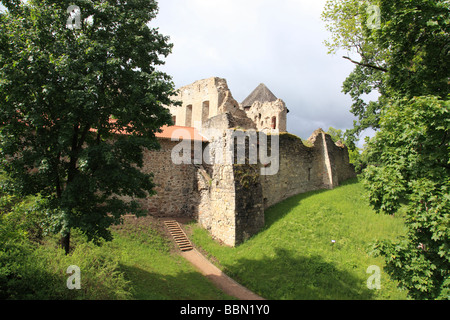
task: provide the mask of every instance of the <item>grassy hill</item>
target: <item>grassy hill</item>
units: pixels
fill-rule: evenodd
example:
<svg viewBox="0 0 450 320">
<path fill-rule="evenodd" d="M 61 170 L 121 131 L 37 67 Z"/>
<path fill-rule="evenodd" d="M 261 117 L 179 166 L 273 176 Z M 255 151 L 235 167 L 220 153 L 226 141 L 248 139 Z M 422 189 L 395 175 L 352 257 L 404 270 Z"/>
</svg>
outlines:
<svg viewBox="0 0 450 320">
<path fill-rule="evenodd" d="M 367 251 L 374 240 L 399 237 L 405 231 L 402 218 L 378 215 L 368 207 L 361 184 L 354 180 L 333 190 L 311 192 L 290 198 L 266 211 L 266 226 L 260 233 L 236 248 L 225 247 L 212 240 L 206 231 L 193 223 L 189 225 L 193 242 L 204 251 L 229 275 L 258 294 L 269 299 L 404 299 L 407 295 L 399 290 L 384 272 L 381 276 L 381 290 L 367 290 L 366 281 L 370 275 L 365 272 L 370 265 L 384 266 L 383 259 L 369 256 Z M 7 299 L 175 299 L 231 299 L 215 287 L 176 252 L 173 244 L 161 232 L 159 222 L 151 217 L 128 220 L 126 224 L 113 228 L 114 240 L 97 247 L 85 242 L 84 236 L 73 234 L 74 252 L 68 256 L 56 248 L 57 238 L 34 236 L 39 241 L 30 243 L 25 239 L 34 234 L 32 226 L 33 211 L 27 212 L 34 202 L 29 199 L 11 209 L 11 202 L 7 196 L 2 196 L 0 208 L 1 243 L 0 248 L 0 295 Z M 82 273 L 82 290 L 67 290 L 66 285 L 67 275 L 65 271 L 68 265 L 79 265 Z"/>
<path fill-rule="evenodd" d="M 383 259 L 370 256 L 368 252 L 372 242 L 379 239 L 392 239 L 401 235 L 406 231 L 401 217 L 393 217 L 375 213 L 368 205 L 362 185 L 356 180 L 352 180 L 333 190 L 317 191 L 295 196 L 266 210 L 266 226 L 261 232 L 236 248 L 225 247 L 212 240 L 206 231 L 194 224 L 189 225 L 193 242 L 215 261 L 220 268 L 239 282 L 263 297 L 270 299 L 406 299 L 406 293 L 397 289 L 396 285 L 382 270 L 380 290 L 368 290 L 366 281 L 372 274 L 366 273 L 368 267 L 374 265 L 383 269 L 384 264 Z"/>
<path fill-rule="evenodd" d="M 158 230 L 160 228 L 159 223 L 150 217 L 137 219 L 131 218 L 123 225 L 114 228 L 114 241 L 105 245 L 115 254 L 125 278 L 130 282 L 132 299 L 145 300 L 211 300 L 234 299 L 223 293 L 201 274 L 187 261 L 178 254 L 173 243 L 163 236 Z"/>
<path fill-rule="evenodd" d="M 88 242 L 85 237 L 74 229 L 72 233 L 72 251 L 67 257 L 58 245 L 59 235 L 43 235 L 42 222 L 45 214 L 34 208 L 36 198 L 30 197 L 23 199 L 2 193 L 1 183 L 3 178 L 0 173 L 0 299 L 46 299 L 69 300 L 75 299 L 98 300 L 134 299 L 171 300 L 218 300 L 231 298 L 223 293 L 176 252 L 175 246 L 161 231 L 161 222 L 150 217 L 128 218 L 126 223 L 112 228 L 114 239 L 110 242 L 104 242 L 100 247 Z M 79 266 L 81 274 L 81 290 L 68 290 L 66 269 L 71 265 Z"/>
</svg>

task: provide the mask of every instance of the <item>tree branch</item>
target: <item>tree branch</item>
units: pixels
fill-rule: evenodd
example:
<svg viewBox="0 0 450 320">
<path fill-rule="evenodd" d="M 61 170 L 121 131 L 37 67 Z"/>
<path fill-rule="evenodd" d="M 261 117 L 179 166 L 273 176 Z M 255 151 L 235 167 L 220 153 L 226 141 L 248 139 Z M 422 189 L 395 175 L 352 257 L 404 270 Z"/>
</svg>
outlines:
<svg viewBox="0 0 450 320">
<path fill-rule="evenodd" d="M 384 72 L 388 72 L 388 70 L 384 68 L 369 64 L 367 64 L 355 61 L 350 58 L 346 56 L 343 56 L 343 58 L 348 60 L 355 64 L 362 66 L 368 67 L 371 68 Z"/>
</svg>

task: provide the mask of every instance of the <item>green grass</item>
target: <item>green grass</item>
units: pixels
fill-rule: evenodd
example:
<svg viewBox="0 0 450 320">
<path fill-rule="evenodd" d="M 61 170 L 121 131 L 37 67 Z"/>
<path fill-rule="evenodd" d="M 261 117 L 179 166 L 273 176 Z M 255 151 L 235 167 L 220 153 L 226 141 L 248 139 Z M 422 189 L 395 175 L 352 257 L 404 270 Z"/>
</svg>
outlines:
<svg viewBox="0 0 450 320">
<path fill-rule="evenodd" d="M 225 247 L 212 240 L 207 232 L 194 224 L 190 225 L 193 242 L 203 250 L 229 275 L 258 294 L 269 299 L 406 299 L 406 292 L 398 290 L 396 285 L 383 270 L 381 272 L 381 290 L 368 290 L 367 279 L 372 275 L 365 272 L 370 265 L 376 265 L 383 269 L 384 263 L 383 258 L 370 256 L 368 250 L 373 241 L 384 239 L 393 239 L 405 233 L 405 227 L 401 217 L 393 217 L 375 213 L 368 205 L 362 185 L 355 179 L 333 190 L 311 192 L 292 197 L 266 210 L 266 226 L 262 231 L 241 245 L 235 248 Z"/>
<path fill-rule="evenodd" d="M 87 297 L 116 299 L 159 300 L 213 300 L 234 299 L 218 289 L 187 261 L 178 254 L 173 243 L 161 233 L 161 223 L 150 217 L 136 218 L 125 218 L 126 223 L 112 228 L 114 239 L 110 242 L 105 242 L 98 248 L 87 243 L 85 237 L 73 229 L 71 243 L 75 248 L 69 257 L 64 256 L 61 249 L 57 249 L 58 235 L 49 235 L 44 237 L 33 227 L 43 214 L 37 213 L 32 215 L 24 213 L 33 206 L 35 198 L 20 199 L 3 194 L 0 187 L 0 244 L 11 235 L 30 238 L 30 245 L 25 246 L 23 250 L 34 257 L 25 260 L 15 255 L 16 251 L 7 250 L 0 246 L 0 298 L 2 293 L 15 292 L 18 298 L 32 299 L 36 298 L 47 299 L 83 299 Z M 71 264 L 82 266 L 81 286 L 83 290 L 66 290 L 66 267 Z M 32 270 L 25 274 L 32 286 L 24 286 L 19 282 L 17 288 L 7 287 L 2 272 L 11 273 L 10 277 L 18 274 L 23 278 L 22 268 Z M 15 210 L 15 214 L 8 214 L 17 201 L 20 205 L 21 211 Z M 0 172 L 0 186 L 6 176 Z M 99 263 L 101 259 L 107 261 L 106 266 Z M 126 287 L 121 281 L 122 275 L 126 282 Z M 28 293 L 30 287 L 36 292 Z M 3 298 L 15 298 L 8 295 Z M 114 293 L 122 290 L 120 295 Z"/>
<path fill-rule="evenodd" d="M 212 240 L 207 232 L 195 224 L 191 224 L 193 242 L 200 247 L 229 275 L 258 294 L 269 299 L 406 299 L 406 293 L 398 290 L 395 283 L 383 272 L 381 276 L 381 290 L 367 290 L 366 281 L 370 275 L 365 272 L 370 265 L 384 266 L 383 258 L 370 257 L 366 251 L 373 241 L 383 239 L 394 239 L 405 232 L 402 218 L 376 214 L 367 204 L 361 184 L 353 180 L 334 190 L 311 192 L 293 197 L 266 210 L 266 227 L 251 239 L 236 248 L 225 247 Z M 99 248 L 119 262 L 119 270 L 128 282 L 132 299 L 214 300 L 231 299 L 216 288 L 176 252 L 173 244 L 159 232 L 158 222 L 150 218 L 140 218 L 113 229 L 114 240 Z M 56 270 L 59 278 L 62 271 L 64 280 L 67 276 L 62 270 Z M 331 245 L 331 240 L 336 240 L 335 244 Z M 91 259 L 93 254 L 85 256 Z"/>
<path fill-rule="evenodd" d="M 174 245 L 157 231 L 156 222 L 150 218 L 142 218 L 136 219 L 132 218 L 119 228 L 115 228 L 113 241 L 106 245 L 119 259 L 120 268 L 124 273 L 132 288 L 131 292 L 133 299 L 142 300 L 212 300 L 233 299 L 220 291 L 208 280 L 203 276 L 187 261 L 174 251 Z"/>
</svg>

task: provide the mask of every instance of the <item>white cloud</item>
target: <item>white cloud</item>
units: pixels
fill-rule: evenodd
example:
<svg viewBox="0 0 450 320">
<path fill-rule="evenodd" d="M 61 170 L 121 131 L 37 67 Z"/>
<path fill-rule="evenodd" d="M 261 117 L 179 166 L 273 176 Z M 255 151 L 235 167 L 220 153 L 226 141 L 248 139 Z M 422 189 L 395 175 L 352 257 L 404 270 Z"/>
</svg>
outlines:
<svg viewBox="0 0 450 320">
<path fill-rule="evenodd" d="M 173 54 L 168 57 L 163 70 L 172 75 L 177 86 L 189 84 L 197 80 L 215 76 L 226 78 L 235 98 L 240 102 L 261 82 L 265 83 L 277 96 L 285 101 L 290 111 L 288 115 L 288 130 L 304 138 L 308 137 L 319 125 L 326 129 L 330 126 L 343 129 L 352 127 L 354 117 L 349 111 L 352 100 L 341 92 L 342 83 L 352 70 L 354 65 L 339 57 L 327 55 L 327 50 L 322 42 L 329 37 L 320 18 L 326 0 L 182 0 L 159 0 L 160 12 L 158 18 L 150 24 L 160 27 L 162 33 L 170 36 L 174 46 Z"/>
</svg>

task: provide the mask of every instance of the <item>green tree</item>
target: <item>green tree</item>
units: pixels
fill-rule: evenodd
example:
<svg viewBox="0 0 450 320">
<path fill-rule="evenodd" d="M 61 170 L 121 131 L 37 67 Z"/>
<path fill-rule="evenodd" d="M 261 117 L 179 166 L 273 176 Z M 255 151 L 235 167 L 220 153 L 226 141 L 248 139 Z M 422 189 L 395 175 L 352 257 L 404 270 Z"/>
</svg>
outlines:
<svg viewBox="0 0 450 320">
<path fill-rule="evenodd" d="M 375 252 L 386 256 L 387 270 L 404 288 L 409 289 L 409 295 L 417 299 L 447 299 L 450 295 L 450 103 L 432 96 L 398 100 L 388 108 L 384 109 L 381 115 L 380 130 L 369 146 L 369 166 L 364 173 L 364 182 L 369 193 L 370 202 L 376 210 L 394 214 L 400 211 L 406 213 L 407 236 L 399 242 L 377 242 Z"/>
<path fill-rule="evenodd" d="M 359 118 L 353 129 L 345 133 L 349 138 L 354 137 L 366 128 L 372 127 L 377 131 L 376 135 L 368 144 L 364 154 L 369 164 L 363 174 L 370 201 L 376 210 L 390 214 L 401 212 L 406 215 L 407 237 L 396 243 L 381 242 L 375 245 L 375 252 L 385 255 L 387 263 L 387 270 L 403 287 L 407 288 L 411 297 L 419 299 L 433 299 L 448 298 L 450 290 L 449 272 L 450 268 L 449 182 L 450 170 L 450 116 L 449 105 L 450 21 L 449 17 L 450 3 L 446 1 L 414 0 L 380 0 L 371 2 L 379 9 L 380 24 L 375 27 L 369 21 L 372 14 L 369 1 L 345 0 L 341 1 L 329 0 L 323 15 L 333 36 L 332 41 L 327 44 L 331 50 L 345 49 L 351 54 L 358 54 L 359 58 L 344 57 L 355 64 L 355 69 L 344 82 L 343 91 L 350 94 L 354 102 L 350 111 Z M 366 103 L 363 95 L 377 90 L 379 96 L 378 100 Z"/>
<path fill-rule="evenodd" d="M 332 35 L 331 40 L 325 42 L 331 54 L 343 49 L 347 54 L 344 58 L 355 64 L 355 69 L 343 83 L 343 92 L 350 95 L 353 101 L 351 111 L 358 119 L 353 129 L 345 134 L 354 140 L 364 130 L 368 128 L 378 129 L 381 108 L 386 105 L 391 98 L 402 97 L 410 98 L 421 95 L 434 95 L 445 99 L 450 92 L 448 83 L 450 46 L 449 37 L 450 20 L 449 15 L 450 5 L 448 1 L 412 0 L 375 0 L 371 1 L 361 0 L 328 0 L 322 15 L 323 19 Z M 374 92 L 379 94 L 378 101 L 365 101 L 364 96 Z M 374 25 L 372 21 L 379 13 L 380 25 Z"/>
<path fill-rule="evenodd" d="M 340 129 L 336 129 L 332 127 L 329 127 L 328 131 L 326 133 L 331 136 L 332 139 L 335 143 L 339 141 L 348 147 L 349 156 L 349 162 L 355 165 L 356 172 L 360 172 L 360 167 L 362 166 L 360 156 L 361 149 L 355 146 L 353 141 L 352 140 L 348 140 L 344 132 Z"/>
<path fill-rule="evenodd" d="M 92 240 L 110 239 L 109 225 L 120 222 L 123 213 L 143 213 L 136 200 L 125 200 L 127 195 L 133 199 L 145 197 L 154 193 L 151 175 L 143 173 L 140 168 L 143 164 L 143 149 L 159 148 L 155 135 L 161 126 L 171 123 L 171 116 L 164 106 L 172 103 L 170 98 L 174 92 L 174 85 L 169 76 L 156 69 L 173 49 L 167 38 L 146 24 L 156 17 L 158 9 L 156 0 L 106 1 L 77 0 L 78 11 L 67 10 L 74 1 L 32 0 L 25 3 L 18 1 L 1 1 L 9 9 L 0 16 L 0 148 L 2 169 L 12 180 L 10 187 L 20 196 L 40 194 L 47 214 L 54 223 L 54 231 L 61 232 L 63 248 L 69 252 L 71 228 L 79 228 Z"/>
<path fill-rule="evenodd" d="M 328 131 L 326 133 L 331 136 L 332 140 L 336 143 L 336 142 L 341 141 L 343 144 L 344 142 L 344 138 L 343 131 L 340 129 L 336 129 L 332 127 L 329 127 Z"/>
</svg>

